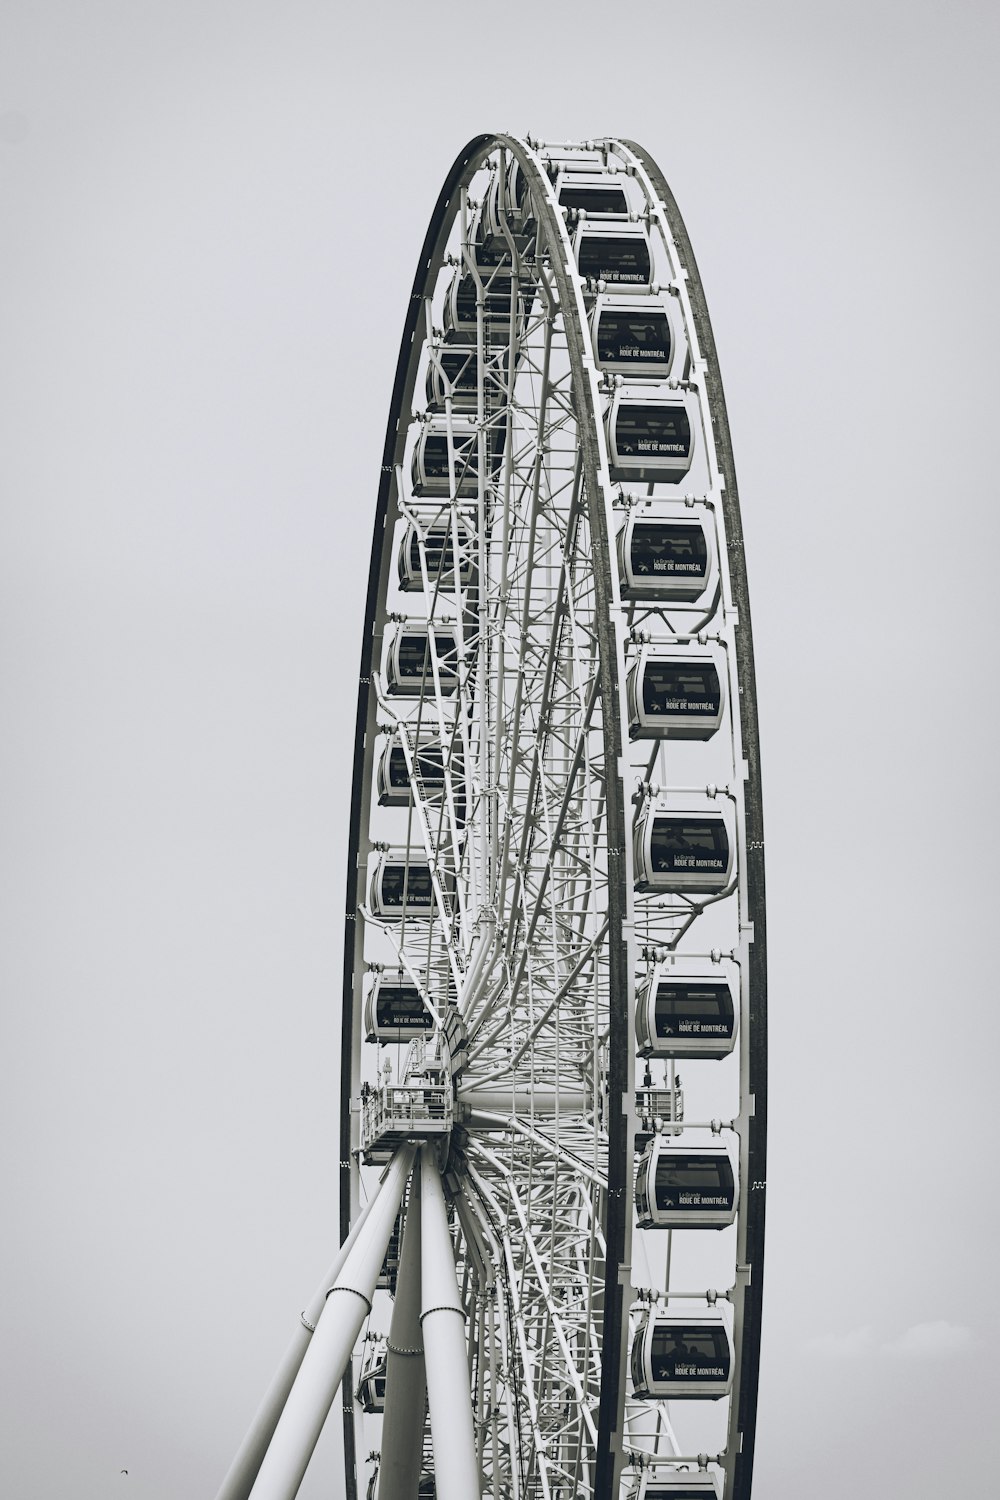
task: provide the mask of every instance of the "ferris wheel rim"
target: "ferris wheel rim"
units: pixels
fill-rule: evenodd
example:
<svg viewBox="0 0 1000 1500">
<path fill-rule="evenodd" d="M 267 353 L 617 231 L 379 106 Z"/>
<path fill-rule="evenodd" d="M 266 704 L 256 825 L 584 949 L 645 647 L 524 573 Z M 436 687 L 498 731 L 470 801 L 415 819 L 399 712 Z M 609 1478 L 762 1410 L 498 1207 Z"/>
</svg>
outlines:
<svg viewBox="0 0 1000 1500">
<path fill-rule="evenodd" d="M 567 346 L 573 370 L 574 399 L 587 408 L 578 428 L 595 556 L 594 585 L 604 604 L 597 611 L 601 689 L 608 789 L 607 838 L 609 849 L 620 852 L 615 882 L 609 882 L 608 904 L 614 908 L 607 944 L 608 959 L 622 981 L 611 985 L 616 1007 L 609 1074 L 609 1121 L 607 1247 L 596 1493 L 610 1493 L 614 1465 L 609 1443 L 622 1407 L 627 1349 L 624 1291 L 619 1274 L 623 1262 L 630 1200 L 624 1184 L 631 1157 L 627 1117 L 621 1107 L 628 1089 L 629 957 L 621 932 L 630 915 L 632 897 L 625 871 L 627 823 L 620 765 L 622 746 L 618 650 L 611 622 L 611 560 L 599 439 L 600 421 L 595 408 L 584 331 L 588 326 L 580 303 L 576 319 L 566 319 Z M 420 310 L 434 281 L 455 213 L 448 211 L 456 194 L 494 150 L 506 152 L 520 164 L 536 193 L 551 245 L 570 246 L 564 227 L 549 202 L 548 183 L 535 160 L 530 144 L 508 135 L 483 135 L 474 137 L 459 154 L 445 180 L 427 230 L 405 318 L 384 447 L 370 568 L 356 722 L 356 754 L 350 818 L 344 961 L 345 998 L 354 991 L 362 821 L 366 778 L 373 776 L 372 749 L 359 775 L 359 755 L 364 762 L 364 737 L 372 716 L 371 680 L 383 550 L 392 538 L 388 520 L 395 470 L 402 458 L 405 437 L 404 407 L 416 381 Z M 342 1143 L 351 1139 L 350 1113 L 356 1080 L 351 1059 L 358 1045 L 356 1007 L 345 1003 L 340 1118 Z M 743 1363 L 754 1375 L 740 1386 L 741 1411 L 749 1416 L 749 1459 L 752 1464 L 752 1421 L 756 1397 L 756 1350 L 744 1344 Z M 564 309 L 579 302 L 580 294 L 564 255 L 552 265 Z M 349 1389 L 345 1382 L 344 1445 L 352 1450 L 347 1467 L 349 1500 L 355 1497 L 354 1423 Z M 352 1163 L 341 1154 L 341 1238 L 350 1231 Z M 617 142 L 642 160 L 664 204 L 673 202 L 660 175 L 631 142 Z M 725 412 L 720 382 L 711 406 Z M 763 1193 L 756 1220 L 763 1247 Z M 688 267 L 700 293 L 693 256 L 687 256 Z M 732 474 L 731 448 L 725 447 L 727 477 Z M 759 1348 L 759 1280 L 758 1276 L 756 1336 Z M 676 238 L 679 220 L 679 215 L 669 220 Z M 755 715 L 753 754 L 757 752 Z"/>
</svg>

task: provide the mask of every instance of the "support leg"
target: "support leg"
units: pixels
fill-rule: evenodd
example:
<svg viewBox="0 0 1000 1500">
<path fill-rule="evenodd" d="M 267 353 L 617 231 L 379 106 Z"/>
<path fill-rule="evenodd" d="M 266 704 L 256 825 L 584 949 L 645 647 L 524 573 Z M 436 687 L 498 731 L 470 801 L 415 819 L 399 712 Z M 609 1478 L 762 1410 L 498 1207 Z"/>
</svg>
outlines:
<svg viewBox="0 0 1000 1500">
<path fill-rule="evenodd" d="M 437 1500 L 467 1500 L 481 1495 L 481 1480 L 477 1462 L 465 1332 L 465 1316 L 460 1301 L 442 1182 L 432 1154 L 424 1148 L 421 1153 L 421 1292 L 422 1310 L 421 1314 L 431 1426 Z"/>
<path fill-rule="evenodd" d="M 330 1291 L 377 1197 L 373 1197 L 366 1206 L 334 1261 L 303 1313 L 292 1339 L 218 1492 L 216 1500 L 248 1500 L 265 1454 Z"/>
<path fill-rule="evenodd" d="M 413 1174 L 404 1224 L 398 1275 L 388 1341 L 387 1379 L 378 1492 L 380 1500 L 417 1500 L 423 1453 L 426 1394 L 424 1352 L 420 1321 L 421 1299 L 421 1210 L 420 1171 Z"/>
<path fill-rule="evenodd" d="M 294 1500 L 368 1312 L 413 1158 L 413 1148 L 405 1145 L 393 1159 L 366 1219 L 329 1294 L 262 1463 L 252 1493 L 252 1500 Z"/>
</svg>

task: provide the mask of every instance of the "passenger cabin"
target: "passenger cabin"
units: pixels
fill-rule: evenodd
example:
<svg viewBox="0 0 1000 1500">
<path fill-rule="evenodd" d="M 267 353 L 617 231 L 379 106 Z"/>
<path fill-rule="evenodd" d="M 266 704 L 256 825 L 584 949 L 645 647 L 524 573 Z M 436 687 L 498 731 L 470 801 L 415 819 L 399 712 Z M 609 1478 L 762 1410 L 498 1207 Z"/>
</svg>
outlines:
<svg viewBox="0 0 1000 1500">
<path fill-rule="evenodd" d="M 365 1034 L 367 1042 L 398 1043 L 429 1034 L 434 1028 L 434 1018 L 424 1001 L 417 986 L 406 980 L 388 977 L 378 972 L 366 996 L 364 1011 Z"/>
<path fill-rule="evenodd" d="M 645 227 L 640 224 L 599 222 L 582 218 L 572 236 L 578 271 L 581 277 L 595 285 L 599 282 L 618 291 L 630 288 L 646 292 L 651 284 L 653 264 L 650 243 Z"/>
<path fill-rule="evenodd" d="M 453 416 L 451 427 L 451 448 L 449 452 L 448 420 L 443 416 L 433 416 L 421 426 L 414 446 L 411 464 L 411 487 L 414 498 L 476 497 L 478 493 L 479 448 L 477 427 L 473 421 L 463 416 Z M 496 434 L 488 431 L 486 447 L 488 480 L 496 465 L 500 440 Z"/>
<path fill-rule="evenodd" d="M 726 890 L 733 873 L 733 852 L 724 814 L 716 810 L 665 810 L 647 802 L 636 822 L 633 837 L 635 887 L 638 892 L 717 893 Z"/>
<path fill-rule="evenodd" d="M 453 633 L 443 629 L 434 629 L 433 648 L 427 626 L 414 623 L 399 626 L 388 639 L 385 662 L 385 684 L 387 695 L 410 697 L 431 697 L 439 690 L 442 695 L 454 694 L 458 686 L 457 642 Z"/>
<path fill-rule="evenodd" d="M 628 220 L 629 210 L 623 178 L 601 173 L 593 174 L 565 171 L 559 175 L 556 186 L 556 197 L 560 207 L 567 209 L 569 222 L 574 222 L 582 212 L 586 217 L 599 216 Z"/>
<path fill-rule="evenodd" d="M 449 344 L 435 350 L 435 358 L 429 359 L 426 377 L 426 396 L 428 407 L 442 411 L 449 396 L 454 409 L 475 410 L 478 405 L 478 378 L 479 368 L 475 344 Z"/>
<path fill-rule="evenodd" d="M 478 337 L 478 289 L 476 280 L 470 271 L 458 270 L 445 292 L 443 320 L 445 341 L 467 344 Z M 512 286 L 518 301 L 514 313 L 520 314 L 520 299 L 510 264 L 501 264 L 494 268 L 484 268 L 480 278 L 484 284 L 483 314 L 489 331 L 502 333 L 505 343 L 511 312 Z"/>
<path fill-rule="evenodd" d="M 694 435 L 692 417 L 695 407 L 686 393 L 663 392 L 623 385 L 615 391 L 605 418 L 611 479 L 622 481 L 639 480 L 655 483 L 677 483 L 687 474 L 693 461 Z"/>
<path fill-rule="evenodd" d="M 643 646 L 629 669 L 627 680 L 627 698 L 631 740 L 661 738 L 707 740 L 718 731 L 723 718 L 725 668 L 722 654 L 706 648 L 671 648 L 660 646 Z"/>
<path fill-rule="evenodd" d="M 644 509 L 632 508 L 624 525 L 616 537 L 621 593 L 624 598 L 651 602 L 691 602 L 703 594 L 708 586 L 711 566 L 711 554 L 708 535 L 703 521 L 695 516 L 659 517 Z"/>
<path fill-rule="evenodd" d="M 654 300 L 601 295 L 597 298 L 591 318 L 591 331 L 595 359 L 599 368 L 608 373 L 620 374 L 630 381 L 638 379 L 666 380 L 672 373 L 675 351 L 681 343 L 675 338 L 667 308 Z"/>
<path fill-rule="evenodd" d="M 437 912 L 431 870 L 422 851 L 402 848 L 379 851 L 371 868 L 370 891 L 370 907 L 374 915 L 383 920 L 399 920 L 434 916 Z M 454 876 L 444 872 L 438 872 L 446 900 L 454 888 Z"/>
<path fill-rule="evenodd" d="M 457 587 L 468 588 L 474 579 L 473 533 L 463 521 L 453 524 L 449 518 L 435 521 L 419 530 L 414 522 L 408 524 L 401 540 L 398 558 L 398 582 L 401 590 L 407 592 L 424 591 L 424 576 L 421 568 L 420 545 L 422 535 L 428 586 L 448 593 L 456 591 L 455 540 L 457 532 Z"/>
<path fill-rule="evenodd" d="M 627 1487 L 622 1493 L 622 1500 L 720 1500 L 721 1493 L 720 1482 L 710 1471 L 678 1467 L 670 1469 L 658 1468 L 654 1470 L 650 1469 L 626 1481 Z"/>
<path fill-rule="evenodd" d="M 441 743 L 423 743 L 411 753 L 418 780 L 418 787 L 432 831 L 436 831 L 443 815 L 449 819 L 453 813 L 457 823 L 464 824 L 466 811 L 465 784 L 460 753 L 454 750 L 449 757 L 451 799 L 449 803 L 445 771 L 445 757 Z M 376 783 L 379 805 L 409 808 L 411 804 L 411 779 L 403 746 L 397 735 L 387 740 L 379 759 L 376 776 Z"/>
<path fill-rule="evenodd" d="M 659 966 L 638 990 L 635 1023 L 637 1050 L 642 1057 L 711 1059 L 729 1055 L 735 1043 L 737 1018 L 731 986 L 718 972 L 712 976 L 681 974 L 666 966 Z"/>
<path fill-rule="evenodd" d="M 689 1147 L 656 1136 L 648 1144 L 638 1164 L 635 1188 L 637 1224 L 642 1229 L 725 1228 L 734 1221 L 737 1207 L 737 1187 L 731 1158 L 726 1147 L 718 1144 Z"/>
<path fill-rule="evenodd" d="M 356 1395 L 362 1410 L 369 1414 L 384 1412 L 385 1403 L 387 1370 L 387 1355 L 385 1343 L 380 1341 L 375 1344 L 367 1345 L 362 1364 L 362 1371 Z"/>
<path fill-rule="evenodd" d="M 632 1337 L 631 1352 L 631 1374 L 635 1396 L 658 1399 L 718 1399 L 728 1396 L 731 1391 L 735 1359 L 732 1339 L 720 1307 L 709 1307 L 699 1311 L 650 1311 L 643 1316 Z"/>
<path fill-rule="evenodd" d="M 482 240 L 498 236 L 502 237 L 504 223 L 511 230 L 527 235 L 533 233 L 535 225 L 534 208 L 524 173 L 516 159 L 509 159 L 505 177 L 498 169 L 493 175 L 486 192 L 479 228 Z"/>
<path fill-rule="evenodd" d="M 525 229 L 513 227 L 508 223 L 506 233 L 501 229 L 494 230 L 491 226 L 491 221 L 485 211 L 476 221 L 470 240 L 470 252 L 481 275 L 485 277 L 490 271 L 500 266 L 517 269 L 517 265 L 530 259 L 533 255 L 535 239 L 535 224 L 530 218 Z"/>
</svg>

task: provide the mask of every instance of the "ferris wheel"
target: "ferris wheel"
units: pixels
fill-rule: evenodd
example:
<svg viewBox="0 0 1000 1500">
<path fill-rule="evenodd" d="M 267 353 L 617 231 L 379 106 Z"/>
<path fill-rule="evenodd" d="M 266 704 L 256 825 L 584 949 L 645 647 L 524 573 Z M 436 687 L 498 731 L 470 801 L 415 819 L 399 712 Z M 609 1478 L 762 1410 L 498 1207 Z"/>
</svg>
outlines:
<svg viewBox="0 0 1000 1500">
<path fill-rule="evenodd" d="M 340 1147 L 342 1248 L 310 1305 L 218 1500 L 294 1496 L 338 1389 L 342 1391 L 345 1500 L 648 1500 L 748 1500 L 754 1449 L 765 1204 L 766 1040 L 763 838 L 753 657 L 739 505 L 724 400 L 705 300 L 685 228 L 659 168 L 639 146 L 620 139 L 555 144 L 501 135 L 476 137 L 453 164 L 430 220 L 405 321 L 379 489 L 360 674 L 347 884 Z"/>
</svg>

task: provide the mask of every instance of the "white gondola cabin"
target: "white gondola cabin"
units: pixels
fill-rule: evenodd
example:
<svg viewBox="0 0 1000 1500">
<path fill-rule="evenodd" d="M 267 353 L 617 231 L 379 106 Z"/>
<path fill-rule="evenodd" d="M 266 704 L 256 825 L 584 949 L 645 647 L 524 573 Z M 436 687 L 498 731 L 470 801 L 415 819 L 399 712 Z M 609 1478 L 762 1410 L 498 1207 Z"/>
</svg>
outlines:
<svg viewBox="0 0 1000 1500">
<path fill-rule="evenodd" d="M 421 570 L 420 543 L 422 536 L 429 588 L 453 593 L 456 589 L 455 540 L 457 532 L 457 585 L 466 589 L 474 579 L 473 533 L 461 519 L 453 526 L 451 518 L 434 521 L 418 530 L 416 523 L 409 523 L 402 536 L 398 558 L 398 580 L 400 589 L 407 592 L 423 591 L 424 576 Z"/>
<path fill-rule="evenodd" d="M 721 972 L 697 974 L 677 972 L 671 966 L 659 965 L 637 990 L 635 1027 L 637 1050 L 642 1057 L 711 1059 L 728 1055 L 734 1048 L 737 1026 L 737 1010 L 730 984 Z"/>
<path fill-rule="evenodd" d="M 578 271 L 581 277 L 595 285 L 600 282 L 618 292 L 630 287 L 646 293 L 651 283 L 653 265 L 650 242 L 645 228 L 640 224 L 593 221 L 581 218 L 573 235 L 573 243 Z"/>
<path fill-rule="evenodd" d="M 720 893 L 729 885 L 734 870 L 734 844 L 730 837 L 725 814 L 716 808 L 668 810 L 647 800 L 636 821 L 633 837 L 635 888 L 640 892 Z"/>
<path fill-rule="evenodd" d="M 731 1158 L 726 1146 L 715 1144 L 689 1147 L 655 1135 L 647 1146 L 638 1164 L 635 1187 L 637 1223 L 641 1229 L 704 1228 L 723 1229 L 735 1220 L 737 1202 L 737 1185 Z"/>
<path fill-rule="evenodd" d="M 693 459 L 695 402 L 688 393 L 652 391 L 649 387 L 623 386 L 616 389 L 605 418 L 611 478 L 619 481 L 638 480 L 656 483 L 677 483 L 689 472 Z"/>
<path fill-rule="evenodd" d="M 435 676 L 442 695 L 450 695 L 458 689 L 457 643 L 455 636 L 447 630 L 435 629 L 432 644 L 427 626 L 414 623 L 399 625 L 387 640 L 385 663 L 385 688 L 389 695 L 410 697 L 433 696 L 435 692 Z"/>
<path fill-rule="evenodd" d="M 617 547 L 621 593 L 624 598 L 653 602 L 692 602 L 705 592 L 710 578 L 712 555 L 706 525 L 698 515 L 658 516 L 646 509 L 633 507 L 617 537 Z"/>
<path fill-rule="evenodd" d="M 602 295 L 597 298 L 591 318 L 591 329 L 595 361 L 602 371 L 620 374 L 630 381 L 638 379 L 665 380 L 671 376 L 676 361 L 675 356 L 683 347 L 683 342 L 676 335 L 668 307 L 653 299 Z"/>
<path fill-rule="evenodd" d="M 648 1470 L 625 1481 L 627 1487 L 622 1493 L 622 1500 L 720 1500 L 721 1490 L 719 1480 L 709 1470 L 679 1468 Z"/>
<path fill-rule="evenodd" d="M 377 973 L 366 996 L 364 1011 L 365 1034 L 367 1042 L 398 1043 L 429 1034 L 434 1028 L 434 1019 L 417 986 L 408 980 Z"/>
<path fill-rule="evenodd" d="M 534 227 L 534 208 L 524 175 L 517 160 L 510 159 L 505 176 L 498 170 L 493 174 L 486 192 L 479 227 L 481 238 L 502 237 L 504 223 L 510 231 L 529 235 Z"/>
<path fill-rule="evenodd" d="M 440 742 L 429 742 L 411 750 L 411 758 L 415 767 L 419 791 L 433 829 L 437 827 L 440 815 L 451 816 L 452 809 L 457 823 L 465 823 L 465 785 L 460 751 L 450 751 L 448 758 L 451 797 L 449 802 L 445 770 L 445 754 Z M 394 735 L 388 739 L 379 759 L 376 776 L 376 786 L 379 806 L 409 807 L 411 803 L 411 778 L 403 746 L 398 736 Z"/>
<path fill-rule="evenodd" d="M 371 910 L 377 918 L 388 921 L 436 916 L 437 911 L 431 871 L 424 857 L 411 849 L 400 848 L 378 851 L 371 867 L 369 898 Z M 455 878 L 449 873 L 442 872 L 440 877 L 442 889 L 446 899 L 451 895 Z"/>
<path fill-rule="evenodd" d="M 627 696 L 630 739 L 664 738 L 708 740 L 718 731 L 723 719 L 725 670 L 723 653 L 709 648 L 646 645 L 641 648 L 627 675 Z"/>
<path fill-rule="evenodd" d="M 369 1344 L 366 1348 L 362 1363 L 362 1370 L 356 1395 L 362 1410 L 369 1414 L 384 1412 L 386 1390 L 387 1370 L 387 1353 L 384 1341 L 380 1340 L 377 1344 Z"/>
<path fill-rule="evenodd" d="M 477 339 L 478 315 L 477 304 L 479 293 L 476 281 L 470 271 L 457 271 L 445 294 L 443 317 L 444 331 L 446 341 L 467 344 Z M 520 299 L 510 264 L 501 263 L 495 267 L 484 267 L 480 275 L 483 286 L 483 309 L 485 321 L 494 327 L 501 320 L 504 328 L 509 324 L 512 292 L 518 299 L 515 312 L 520 313 Z"/>
<path fill-rule="evenodd" d="M 446 400 L 449 396 L 455 409 L 476 410 L 478 402 L 478 381 L 479 367 L 475 343 L 461 344 L 446 344 L 435 350 L 435 358 L 429 359 L 426 377 L 426 397 L 428 406 L 439 411 L 444 409 Z"/>
<path fill-rule="evenodd" d="M 631 1354 L 631 1373 L 635 1395 L 663 1399 L 722 1399 L 731 1392 L 735 1360 L 732 1338 L 721 1309 L 716 1306 L 694 1311 L 651 1311 L 642 1317 L 632 1337 Z"/>
<path fill-rule="evenodd" d="M 572 171 L 560 173 L 556 186 L 556 195 L 559 206 L 567 210 L 569 222 L 573 224 L 582 211 L 585 216 L 606 216 L 628 220 L 629 209 L 625 188 L 625 178 L 601 174 L 591 174 Z"/>
<path fill-rule="evenodd" d="M 478 435 L 475 423 L 466 416 L 455 415 L 452 420 L 450 448 L 447 417 L 433 416 L 421 425 L 413 451 L 411 466 L 411 487 L 414 498 L 447 498 L 453 495 L 468 498 L 478 496 L 478 472 L 479 458 Z M 488 432 L 486 448 L 488 478 L 495 463 L 497 438 Z"/>
<path fill-rule="evenodd" d="M 525 228 L 514 228 L 508 224 L 506 233 L 492 230 L 489 216 L 484 212 L 475 223 L 470 240 L 469 248 L 477 269 L 485 279 L 493 269 L 499 266 L 524 268 L 524 262 L 533 255 L 535 236 L 534 220 L 529 219 Z"/>
</svg>

